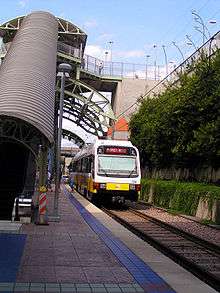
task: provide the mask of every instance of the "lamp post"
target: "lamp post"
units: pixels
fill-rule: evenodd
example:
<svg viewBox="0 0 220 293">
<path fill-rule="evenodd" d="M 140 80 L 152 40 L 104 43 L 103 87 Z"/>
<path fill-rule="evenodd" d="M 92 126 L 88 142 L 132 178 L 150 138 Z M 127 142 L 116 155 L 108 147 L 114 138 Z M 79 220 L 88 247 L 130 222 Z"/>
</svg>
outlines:
<svg viewBox="0 0 220 293">
<path fill-rule="evenodd" d="M 150 55 L 146 55 L 146 81 L 148 77 L 148 60 L 150 57 Z"/>
<path fill-rule="evenodd" d="M 202 34 L 203 38 L 203 43 L 204 43 L 206 38 L 207 38 L 205 33 L 205 29 L 208 33 L 209 37 L 211 37 L 210 33 L 208 29 L 205 25 L 203 20 L 201 16 L 197 13 L 196 12 L 195 10 L 192 10 L 192 15 L 194 16 L 194 20 L 202 26 L 202 31 L 197 27 L 193 27 Z"/>
<path fill-rule="evenodd" d="M 172 66 L 171 71 L 171 72 L 175 70 L 176 66 L 176 65 L 175 61 L 169 61 L 169 64 Z M 170 74 L 170 69 L 169 71 Z M 170 66 L 168 67 L 170 68 Z"/>
<path fill-rule="evenodd" d="M 163 50 L 165 59 L 166 73 L 166 77 L 168 74 L 168 63 L 167 56 L 165 48 L 165 45 L 162 45 Z"/>
<path fill-rule="evenodd" d="M 157 61 L 156 63 L 157 56 L 156 51 L 157 45 L 155 45 L 157 44 L 153 45 L 154 50 L 155 48 L 155 53 L 154 68 L 154 80 L 158 79 L 157 78 Z"/>
<path fill-rule="evenodd" d="M 185 59 L 184 56 L 181 50 L 177 44 L 173 41 L 172 44 L 177 48 L 180 53 L 184 62 Z"/>
<path fill-rule="evenodd" d="M 105 52 L 105 64 L 107 62 L 108 58 L 108 53 L 110 52 L 106 51 Z"/>
<path fill-rule="evenodd" d="M 109 43 L 110 47 L 110 62 L 112 62 L 112 46 L 114 42 L 112 41 L 107 42 Z"/>
<path fill-rule="evenodd" d="M 112 41 L 107 42 L 109 43 L 110 49 L 110 75 L 112 75 L 113 68 L 112 61 L 112 46 L 114 42 Z"/>
<path fill-rule="evenodd" d="M 197 50 L 197 48 L 195 44 L 192 40 L 190 36 L 188 35 L 186 35 L 187 41 L 188 39 L 187 45 L 193 45 L 194 49 Z"/>
<path fill-rule="evenodd" d="M 55 187 L 54 206 L 53 215 L 52 217 L 54 221 L 59 221 L 60 218 L 58 214 L 58 200 L 59 196 L 60 180 L 60 171 L 61 173 L 60 166 L 61 143 L 62 135 L 62 127 L 63 109 L 64 97 L 65 79 L 70 77 L 69 73 L 72 69 L 71 65 L 66 63 L 63 63 L 58 66 L 58 72 L 57 76 L 61 77 L 61 89 L 60 93 L 59 110 L 59 120 L 57 138 L 56 162 L 56 170 Z"/>
</svg>

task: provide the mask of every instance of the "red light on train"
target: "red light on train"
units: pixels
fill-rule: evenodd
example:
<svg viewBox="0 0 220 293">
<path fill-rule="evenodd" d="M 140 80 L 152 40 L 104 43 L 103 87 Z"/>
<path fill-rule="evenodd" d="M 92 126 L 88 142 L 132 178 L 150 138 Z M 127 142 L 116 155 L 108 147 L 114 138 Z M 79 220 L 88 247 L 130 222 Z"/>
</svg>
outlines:
<svg viewBox="0 0 220 293">
<path fill-rule="evenodd" d="M 136 192 L 137 191 L 141 191 L 141 184 L 136 184 L 135 187 Z"/>
<path fill-rule="evenodd" d="M 93 189 L 98 190 L 99 190 L 100 186 L 100 183 L 94 182 L 93 183 Z"/>
</svg>

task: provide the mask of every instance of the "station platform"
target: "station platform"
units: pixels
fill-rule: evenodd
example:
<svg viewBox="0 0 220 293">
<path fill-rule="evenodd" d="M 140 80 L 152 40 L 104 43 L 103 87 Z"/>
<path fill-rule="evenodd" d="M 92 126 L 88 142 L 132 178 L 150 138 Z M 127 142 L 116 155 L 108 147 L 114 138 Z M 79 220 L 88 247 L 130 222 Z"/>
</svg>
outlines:
<svg viewBox="0 0 220 293">
<path fill-rule="evenodd" d="M 60 222 L 51 222 L 47 225 L 23 224 L 17 231 L 0 231 L 0 291 L 5 293 L 14 292 L 50 292 L 54 293 L 71 292 L 82 292 L 86 293 L 97 292 L 103 293 L 144 292 L 154 293 L 158 292 L 169 293 L 177 292 L 182 293 L 212 293 L 216 291 L 182 268 L 122 226 L 76 192 L 72 192 L 68 187 L 63 185 L 59 197 Z M 48 209 L 49 215 L 52 210 L 54 193 L 50 192 L 48 196 Z"/>
</svg>

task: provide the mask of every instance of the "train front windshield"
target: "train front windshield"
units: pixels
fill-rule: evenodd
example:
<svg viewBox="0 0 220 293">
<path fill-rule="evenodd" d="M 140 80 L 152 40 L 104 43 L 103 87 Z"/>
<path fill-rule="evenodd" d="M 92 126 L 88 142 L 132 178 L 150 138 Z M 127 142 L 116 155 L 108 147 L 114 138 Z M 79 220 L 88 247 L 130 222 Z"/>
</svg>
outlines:
<svg viewBox="0 0 220 293">
<path fill-rule="evenodd" d="M 97 151 L 98 155 L 98 175 L 103 176 L 110 177 L 138 177 L 137 154 L 135 149 L 131 147 L 127 147 L 105 146 L 101 146 L 103 147 L 99 147 Z"/>
</svg>

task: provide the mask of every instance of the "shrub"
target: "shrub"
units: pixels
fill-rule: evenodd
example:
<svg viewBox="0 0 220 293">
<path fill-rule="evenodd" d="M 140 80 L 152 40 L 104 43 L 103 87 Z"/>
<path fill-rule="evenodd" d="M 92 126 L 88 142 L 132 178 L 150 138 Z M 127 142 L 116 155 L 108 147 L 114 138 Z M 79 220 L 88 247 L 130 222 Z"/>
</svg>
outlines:
<svg viewBox="0 0 220 293">
<path fill-rule="evenodd" d="M 214 185 L 201 183 L 191 182 L 189 183 L 171 180 L 154 180 L 142 179 L 142 190 L 141 194 L 140 199 L 148 201 L 148 195 L 151 185 L 154 184 L 155 186 L 154 190 L 155 194 L 153 203 L 157 206 L 166 208 L 175 211 L 189 215 L 195 215 L 199 200 L 202 197 L 207 199 L 209 203 L 209 207 L 211 210 L 213 203 L 214 199 L 220 199 L 220 187 Z"/>
</svg>

